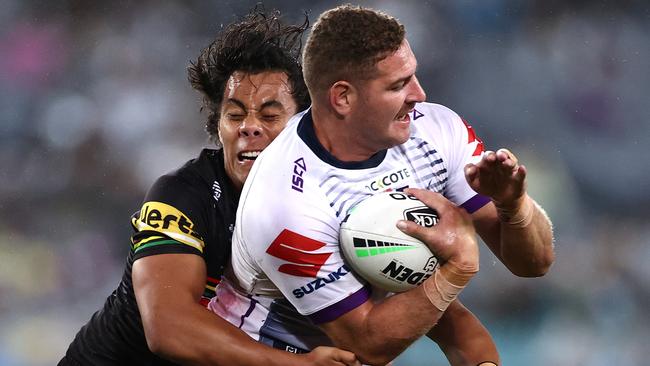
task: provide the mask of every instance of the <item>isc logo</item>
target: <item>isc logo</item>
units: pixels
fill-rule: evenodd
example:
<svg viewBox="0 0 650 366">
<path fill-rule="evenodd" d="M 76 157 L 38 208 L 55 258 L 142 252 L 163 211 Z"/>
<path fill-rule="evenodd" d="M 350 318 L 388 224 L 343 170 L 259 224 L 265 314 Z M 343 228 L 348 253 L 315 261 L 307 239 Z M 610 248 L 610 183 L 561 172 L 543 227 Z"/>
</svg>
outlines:
<svg viewBox="0 0 650 366">
<path fill-rule="evenodd" d="M 294 161 L 292 181 L 292 189 L 293 189 L 299 192 L 303 192 L 303 186 L 304 184 L 303 175 L 306 171 L 306 165 L 304 159 L 302 157 Z"/>
</svg>

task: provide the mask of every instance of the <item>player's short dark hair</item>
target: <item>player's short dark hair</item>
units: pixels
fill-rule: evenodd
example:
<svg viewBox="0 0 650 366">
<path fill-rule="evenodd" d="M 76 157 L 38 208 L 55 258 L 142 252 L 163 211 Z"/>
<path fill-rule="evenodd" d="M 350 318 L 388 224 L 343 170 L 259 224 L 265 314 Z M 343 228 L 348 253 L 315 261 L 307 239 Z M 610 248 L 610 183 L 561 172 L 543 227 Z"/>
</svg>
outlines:
<svg viewBox="0 0 650 366">
<path fill-rule="evenodd" d="M 204 48 L 197 60 L 188 66 L 188 78 L 193 88 L 203 94 L 203 102 L 201 110 L 207 109 L 208 115 L 206 130 L 212 139 L 218 144 L 218 130 L 222 100 L 226 83 L 233 72 L 238 71 L 254 74 L 267 71 L 278 71 L 287 73 L 293 98 L 299 111 L 307 108 L 310 103 L 309 95 L 303 79 L 300 57 L 302 45 L 302 35 L 309 25 L 307 17 L 302 25 L 286 25 L 280 19 L 279 11 L 266 12 L 258 6 L 240 20 L 227 26 L 208 47 Z"/>
<path fill-rule="evenodd" d="M 340 80 L 352 80 L 367 79 L 371 77 L 377 63 L 397 50 L 405 38 L 405 28 L 398 20 L 391 16 L 372 9 L 349 5 L 342 5 L 323 13 L 314 24 L 311 32 L 307 39 L 303 56 L 304 77 L 312 98 L 329 89 L 332 84 Z"/>
</svg>

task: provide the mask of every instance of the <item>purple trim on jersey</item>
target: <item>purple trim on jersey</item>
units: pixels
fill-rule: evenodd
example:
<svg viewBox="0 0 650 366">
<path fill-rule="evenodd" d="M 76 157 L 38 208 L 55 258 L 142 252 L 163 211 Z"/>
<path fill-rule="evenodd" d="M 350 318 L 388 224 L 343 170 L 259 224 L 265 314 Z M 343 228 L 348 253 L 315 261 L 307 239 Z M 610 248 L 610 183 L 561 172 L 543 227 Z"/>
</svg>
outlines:
<svg viewBox="0 0 650 366">
<path fill-rule="evenodd" d="M 344 299 L 321 310 L 308 316 L 316 325 L 334 320 L 364 303 L 369 299 L 371 294 L 370 287 L 366 285 L 356 292 Z"/>
<path fill-rule="evenodd" d="M 245 319 L 249 316 L 250 316 L 256 306 L 256 305 L 258 302 L 258 301 L 252 298 L 252 295 L 248 295 L 250 296 L 246 296 L 251 300 L 251 302 L 248 309 L 247 308 L 247 312 L 240 317 L 241 321 L 241 322 L 238 328 L 242 329 Z"/>
<path fill-rule="evenodd" d="M 489 197 L 478 194 L 477 194 L 462 204 L 461 207 L 465 209 L 469 214 L 473 213 L 484 206 L 491 201 Z"/>
</svg>

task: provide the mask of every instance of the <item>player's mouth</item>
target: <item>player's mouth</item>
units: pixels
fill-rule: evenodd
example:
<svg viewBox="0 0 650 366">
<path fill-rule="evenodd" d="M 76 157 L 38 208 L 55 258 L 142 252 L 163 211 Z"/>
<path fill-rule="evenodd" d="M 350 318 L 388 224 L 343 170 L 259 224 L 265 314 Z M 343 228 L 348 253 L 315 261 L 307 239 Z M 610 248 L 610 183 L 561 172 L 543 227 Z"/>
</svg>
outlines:
<svg viewBox="0 0 650 366">
<path fill-rule="evenodd" d="M 395 119 L 397 121 L 404 123 L 409 123 L 410 121 L 410 116 L 411 110 L 409 110 L 402 114 L 398 114 Z"/>
<path fill-rule="evenodd" d="M 245 163 L 246 162 L 254 162 L 262 151 L 263 150 L 251 150 L 247 151 L 243 151 L 238 153 L 237 155 L 239 162 Z"/>
</svg>

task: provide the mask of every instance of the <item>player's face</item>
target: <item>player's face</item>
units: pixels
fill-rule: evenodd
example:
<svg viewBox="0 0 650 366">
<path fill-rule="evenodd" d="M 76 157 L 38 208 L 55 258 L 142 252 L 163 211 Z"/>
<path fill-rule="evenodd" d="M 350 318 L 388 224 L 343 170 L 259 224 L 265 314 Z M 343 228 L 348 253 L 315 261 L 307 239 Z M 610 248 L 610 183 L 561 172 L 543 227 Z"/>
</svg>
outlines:
<svg viewBox="0 0 650 366">
<path fill-rule="evenodd" d="M 285 126 L 289 118 L 297 112 L 297 106 L 291 94 L 291 90 L 287 75 L 282 72 L 264 72 L 253 74 L 235 71 L 226 83 L 219 124 L 219 135 L 223 148 L 226 171 L 236 187 L 241 189 L 255 160 L 261 151 L 268 146 L 282 130 Z"/>
<path fill-rule="evenodd" d="M 426 95 L 415 75 L 417 61 L 406 39 L 397 51 L 377 63 L 376 68 L 376 74 L 372 79 L 360 82 L 359 87 L 360 98 L 354 109 L 353 116 L 355 133 L 363 140 L 362 144 L 366 146 L 371 154 L 383 149 L 391 147 L 405 142 L 410 135 L 411 112 L 417 102 L 424 102 Z"/>
</svg>

